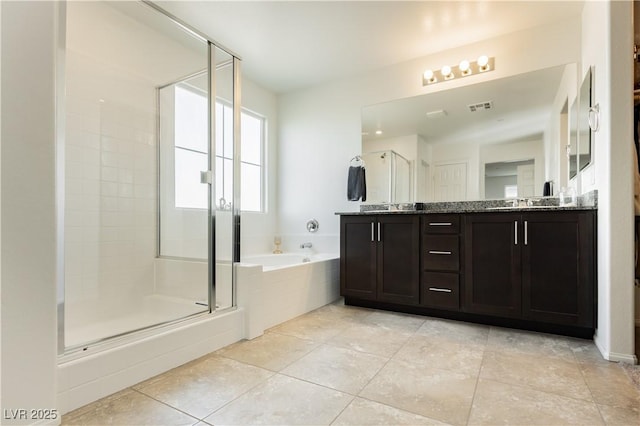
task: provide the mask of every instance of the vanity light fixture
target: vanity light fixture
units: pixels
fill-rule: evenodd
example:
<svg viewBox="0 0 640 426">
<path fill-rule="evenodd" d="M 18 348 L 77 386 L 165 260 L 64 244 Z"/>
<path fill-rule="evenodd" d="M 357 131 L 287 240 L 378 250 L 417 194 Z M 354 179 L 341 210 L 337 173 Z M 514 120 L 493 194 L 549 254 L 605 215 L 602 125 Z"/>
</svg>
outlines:
<svg viewBox="0 0 640 426">
<path fill-rule="evenodd" d="M 446 65 L 444 65 L 441 69 L 440 71 L 444 79 L 447 80 L 451 79 L 455 77 L 453 74 L 452 69 L 450 66 Z"/>
<path fill-rule="evenodd" d="M 455 66 L 444 65 L 438 70 L 429 69 L 425 70 L 422 77 L 423 85 L 424 86 L 457 78 L 465 77 L 470 75 L 477 74 L 493 70 L 495 61 L 493 57 L 482 55 L 475 61 L 469 61 L 465 59 L 460 61 L 459 65 Z"/>
<path fill-rule="evenodd" d="M 469 61 L 465 59 L 466 60 L 462 60 L 459 64 L 458 67 L 460 71 L 462 76 L 465 76 L 470 74 L 471 72 L 470 65 Z"/>
<path fill-rule="evenodd" d="M 435 83 L 437 81 L 434 74 L 433 70 L 429 69 L 427 69 L 423 74 L 423 86 L 425 81 L 429 84 Z"/>
</svg>

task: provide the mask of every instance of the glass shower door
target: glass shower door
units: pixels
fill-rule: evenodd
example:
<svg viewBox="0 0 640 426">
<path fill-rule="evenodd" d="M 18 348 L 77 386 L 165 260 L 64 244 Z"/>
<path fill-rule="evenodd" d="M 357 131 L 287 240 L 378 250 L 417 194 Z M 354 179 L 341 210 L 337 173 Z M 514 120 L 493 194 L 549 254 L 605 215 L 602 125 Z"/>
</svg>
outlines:
<svg viewBox="0 0 640 426">
<path fill-rule="evenodd" d="M 60 143 L 64 181 L 64 212 L 65 268 L 61 352 L 77 349 L 117 336 L 171 322 L 214 309 L 211 282 L 213 242 L 220 239 L 212 226 L 221 227 L 224 221 L 214 220 L 213 201 L 218 195 L 209 193 L 210 185 L 201 183 L 201 171 L 213 170 L 215 156 L 212 133 L 215 126 L 210 101 L 214 92 L 215 48 L 206 39 L 197 35 L 145 4 L 137 2 L 68 2 L 65 41 L 65 139 Z M 224 242 L 220 242 L 219 252 L 223 254 Z M 227 225 L 233 235 L 232 220 Z"/>
</svg>

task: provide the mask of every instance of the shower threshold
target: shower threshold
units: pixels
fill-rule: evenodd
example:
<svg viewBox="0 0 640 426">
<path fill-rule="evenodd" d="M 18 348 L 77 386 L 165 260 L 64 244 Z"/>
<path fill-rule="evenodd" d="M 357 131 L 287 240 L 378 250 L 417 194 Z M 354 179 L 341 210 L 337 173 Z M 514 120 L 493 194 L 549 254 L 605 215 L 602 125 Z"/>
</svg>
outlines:
<svg viewBox="0 0 640 426">
<path fill-rule="evenodd" d="M 87 343 L 100 341 L 111 337 L 118 336 L 134 331 L 177 320 L 208 311 L 209 307 L 196 302 L 196 301 L 161 295 L 149 295 L 119 307 L 106 312 L 98 307 L 91 309 L 87 306 L 82 306 L 82 313 L 69 309 L 65 317 L 65 344 L 66 348 L 79 347 Z"/>
</svg>

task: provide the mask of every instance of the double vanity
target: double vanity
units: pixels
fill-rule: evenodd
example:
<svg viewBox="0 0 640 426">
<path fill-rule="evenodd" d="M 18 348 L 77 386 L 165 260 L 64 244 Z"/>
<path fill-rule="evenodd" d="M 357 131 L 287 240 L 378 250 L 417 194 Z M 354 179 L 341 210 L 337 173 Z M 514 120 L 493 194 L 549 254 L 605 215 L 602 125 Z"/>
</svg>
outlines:
<svg viewBox="0 0 640 426">
<path fill-rule="evenodd" d="M 583 337 L 592 338 L 596 324 L 596 213 L 595 198 L 582 197 L 577 206 L 559 206 L 557 198 L 512 201 L 494 200 L 490 201 L 363 206 L 360 212 L 340 213 L 340 288 L 346 304 Z"/>
</svg>

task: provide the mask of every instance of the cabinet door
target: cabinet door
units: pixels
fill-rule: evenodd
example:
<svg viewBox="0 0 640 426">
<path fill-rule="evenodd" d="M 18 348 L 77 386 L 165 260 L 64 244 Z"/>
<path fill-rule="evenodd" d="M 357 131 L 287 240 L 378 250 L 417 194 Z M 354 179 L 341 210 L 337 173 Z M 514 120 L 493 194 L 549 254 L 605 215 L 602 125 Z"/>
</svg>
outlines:
<svg viewBox="0 0 640 426">
<path fill-rule="evenodd" d="M 553 323 L 589 327 L 593 325 L 593 214 L 589 212 L 541 212 L 523 215 L 523 236 L 522 257 L 523 279 L 523 316 L 528 319 Z"/>
<path fill-rule="evenodd" d="M 377 299 L 381 301 L 417 305 L 419 301 L 419 254 L 420 226 L 419 217 L 414 215 L 402 215 L 392 216 L 378 216 L 379 229 L 378 254 L 378 288 Z"/>
<path fill-rule="evenodd" d="M 465 219 L 465 272 L 464 301 L 463 310 L 468 312 L 509 317 L 521 317 L 521 278 L 520 259 L 522 243 L 520 215 L 505 213 L 494 214 L 468 214 Z"/>
<path fill-rule="evenodd" d="M 341 216 L 340 269 L 341 295 L 347 297 L 353 297 L 363 299 L 376 299 L 376 252 L 377 244 L 375 236 L 377 223 L 375 216 Z"/>
</svg>

